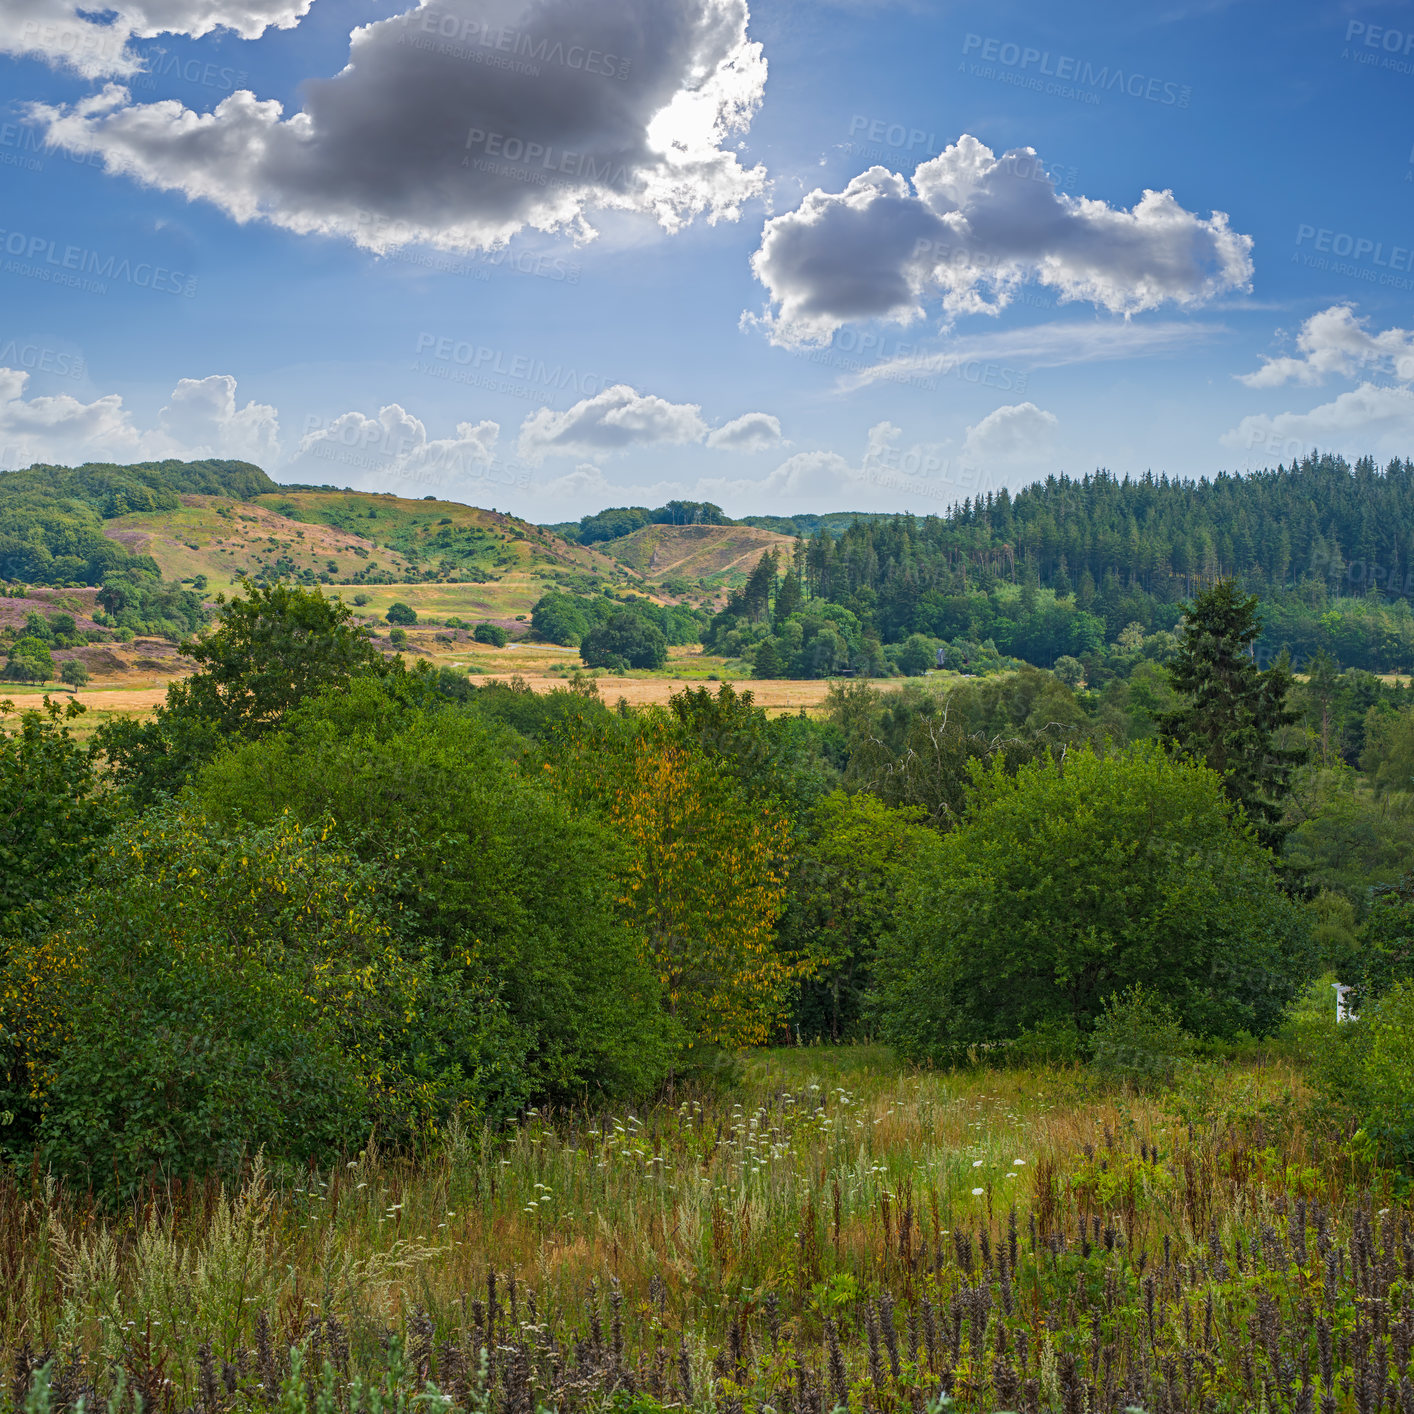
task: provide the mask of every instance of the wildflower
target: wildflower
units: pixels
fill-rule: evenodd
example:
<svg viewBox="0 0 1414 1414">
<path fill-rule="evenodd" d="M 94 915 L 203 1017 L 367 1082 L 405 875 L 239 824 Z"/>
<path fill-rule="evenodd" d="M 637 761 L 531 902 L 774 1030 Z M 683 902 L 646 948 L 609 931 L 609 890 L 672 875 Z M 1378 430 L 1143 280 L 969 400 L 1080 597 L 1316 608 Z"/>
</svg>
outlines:
<svg viewBox="0 0 1414 1414">
<path fill-rule="evenodd" d="M 972 1192 L 973 1196 L 981 1196 L 985 1191 L 985 1189 L 980 1187 L 973 1187 Z"/>
<path fill-rule="evenodd" d="M 979 1159 L 973 1162 L 972 1166 L 975 1168 L 983 1166 L 983 1161 Z"/>
<path fill-rule="evenodd" d="M 1013 1160 L 1013 1166 L 1025 1166 L 1026 1160 L 1018 1158 Z"/>
</svg>

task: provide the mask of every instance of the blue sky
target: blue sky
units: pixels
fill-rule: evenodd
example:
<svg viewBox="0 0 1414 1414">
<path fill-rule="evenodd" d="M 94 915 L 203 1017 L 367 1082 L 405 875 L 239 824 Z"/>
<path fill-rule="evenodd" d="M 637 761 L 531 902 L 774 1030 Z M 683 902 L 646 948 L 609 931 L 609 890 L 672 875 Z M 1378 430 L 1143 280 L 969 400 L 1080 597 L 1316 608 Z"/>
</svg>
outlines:
<svg viewBox="0 0 1414 1414">
<path fill-rule="evenodd" d="M 1386 457 L 1414 452 L 1414 9 L 1406 5 L 1077 5 L 691 0 L 134 0 L 96 17 L 67 0 L 7 0 L 0 33 L 6 104 L 0 128 L 0 465 L 196 455 L 248 456 L 282 479 L 443 496 L 557 521 L 613 504 L 707 496 L 735 514 L 851 508 L 934 512 L 963 497 L 1062 471 L 1202 475 L 1274 464 L 1313 448 Z"/>
</svg>

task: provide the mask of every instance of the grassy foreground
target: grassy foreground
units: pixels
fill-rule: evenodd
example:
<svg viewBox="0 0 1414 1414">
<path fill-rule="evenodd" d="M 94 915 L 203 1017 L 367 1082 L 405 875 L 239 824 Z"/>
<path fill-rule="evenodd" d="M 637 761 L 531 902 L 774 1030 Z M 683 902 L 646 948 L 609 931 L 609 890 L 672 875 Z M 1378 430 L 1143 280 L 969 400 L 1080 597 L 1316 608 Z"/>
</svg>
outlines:
<svg viewBox="0 0 1414 1414">
<path fill-rule="evenodd" d="M 1315 1147 L 1299 1123 L 1299 1074 L 1280 1059 L 1215 1069 L 1164 1100 L 1095 1094 L 1079 1069 L 912 1074 L 877 1048 L 775 1050 L 751 1058 L 742 1085 L 651 1109 L 593 1117 L 534 1114 L 510 1134 L 452 1135 L 438 1159 L 410 1168 L 368 1151 L 329 1171 L 275 1179 L 257 1166 L 236 1193 L 209 1184 L 154 1190 L 142 1206 L 115 1218 L 36 1173 L 0 1183 L 0 1333 L 14 1401 L 49 1360 L 55 1404 L 110 1399 L 116 1375 L 151 1408 L 403 1409 L 429 1379 L 461 1405 L 526 1414 L 539 1402 L 563 1409 L 668 1405 L 728 1411 L 916 1410 L 946 1390 L 964 1410 L 1410 1410 L 1414 1233 L 1408 1209 L 1385 1193 L 1367 1193 L 1336 1149 Z"/>
</svg>

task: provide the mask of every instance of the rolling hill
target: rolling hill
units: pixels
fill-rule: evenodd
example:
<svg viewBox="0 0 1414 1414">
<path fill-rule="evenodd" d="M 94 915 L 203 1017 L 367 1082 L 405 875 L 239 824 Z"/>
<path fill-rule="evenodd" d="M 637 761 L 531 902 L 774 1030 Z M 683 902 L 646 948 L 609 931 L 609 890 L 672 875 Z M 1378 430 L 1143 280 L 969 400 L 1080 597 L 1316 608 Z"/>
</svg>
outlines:
<svg viewBox="0 0 1414 1414">
<path fill-rule="evenodd" d="M 743 581 L 763 554 L 775 549 L 788 557 L 794 545 L 792 537 L 744 525 L 654 525 L 613 540 L 601 542 L 597 548 L 655 583 L 678 578 L 728 584 Z"/>
</svg>

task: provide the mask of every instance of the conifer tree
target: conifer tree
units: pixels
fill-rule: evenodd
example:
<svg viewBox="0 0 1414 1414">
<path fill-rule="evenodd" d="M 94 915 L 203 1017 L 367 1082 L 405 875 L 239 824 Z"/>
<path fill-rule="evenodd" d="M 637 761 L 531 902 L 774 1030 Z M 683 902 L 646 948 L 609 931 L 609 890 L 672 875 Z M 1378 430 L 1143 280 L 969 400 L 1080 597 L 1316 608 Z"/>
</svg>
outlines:
<svg viewBox="0 0 1414 1414">
<path fill-rule="evenodd" d="M 1291 770 L 1307 753 L 1281 747 L 1276 740 L 1280 729 L 1297 721 L 1297 713 L 1286 705 L 1293 679 L 1285 652 L 1271 669 L 1259 670 L 1250 652 L 1261 630 L 1256 597 L 1242 596 L 1231 579 L 1222 579 L 1185 606 L 1180 649 L 1166 667 L 1175 690 L 1185 699 L 1181 706 L 1158 717 L 1159 735 L 1175 755 L 1200 757 L 1222 777 L 1228 798 L 1241 805 L 1263 844 L 1278 851 L 1286 832 L 1279 820 Z"/>
</svg>

